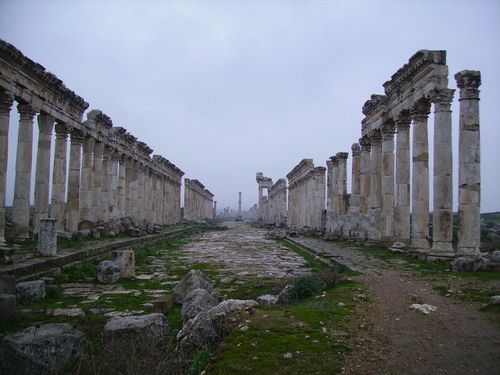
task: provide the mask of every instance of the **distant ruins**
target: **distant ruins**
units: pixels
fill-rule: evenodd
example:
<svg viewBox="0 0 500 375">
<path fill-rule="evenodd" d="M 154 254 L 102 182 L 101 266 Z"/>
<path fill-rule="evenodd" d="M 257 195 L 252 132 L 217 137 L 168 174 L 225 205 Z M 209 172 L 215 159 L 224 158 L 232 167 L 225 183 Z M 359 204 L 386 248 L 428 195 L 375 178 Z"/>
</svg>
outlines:
<svg viewBox="0 0 500 375">
<path fill-rule="evenodd" d="M 351 192 L 347 193 L 347 152 L 339 152 L 326 161 L 326 167 L 315 167 L 312 159 L 303 159 L 288 175 L 288 205 L 282 193 L 276 195 L 275 190 L 286 191 L 286 183 L 283 178 L 278 187 L 269 188 L 273 180 L 257 172 L 257 181 L 259 189 L 258 218 L 266 223 L 281 224 L 285 216 L 287 227 L 294 229 L 304 229 L 324 233 L 327 238 L 340 238 L 376 242 L 400 251 L 409 251 L 431 259 L 444 259 L 461 256 L 475 256 L 479 254 L 480 238 L 480 153 L 479 130 L 479 87 L 481 83 L 480 72 L 466 70 L 455 74 L 460 104 L 458 173 L 459 182 L 458 199 L 458 246 L 453 249 L 452 174 L 452 123 L 450 106 L 456 90 L 448 88 L 448 67 L 446 63 L 446 51 L 423 50 L 418 52 L 384 84 L 385 95 L 372 95 L 361 108 L 364 115 L 359 142 L 352 144 Z M 429 185 L 429 155 L 427 122 L 432 106 L 434 110 L 433 186 Z M 432 233 L 429 233 L 430 210 L 429 193 L 433 188 Z M 410 146 L 410 125 L 413 133 L 413 141 Z M 268 196 L 263 195 L 263 188 L 269 189 Z"/>
<path fill-rule="evenodd" d="M 49 217 L 57 219 L 57 228 L 71 233 L 91 227 L 95 224 L 128 217 L 140 225 L 147 222 L 161 225 L 176 223 L 181 220 L 181 188 L 183 172 L 176 166 L 160 155 L 151 155 L 153 150 L 121 127 L 115 126 L 109 116 L 98 110 L 90 110 L 83 121 L 83 115 L 89 106 L 85 100 L 66 87 L 62 81 L 39 64 L 26 57 L 12 45 L 0 40 L 0 242 L 6 234 L 6 200 L 8 141 L 10 112 L 15 102 L 20 116 L 15 173 L 12 222 L 7 234 L 13 239 L 20 240 L 27 238 L 31 232 L 38 233 L 41 219 Z M 185 198 L 186 218 L 193 220 L 212 218 L 213 195 L 196 180 L 186 180 L 186 191 Z M 30 193 L 31 189 L 33 128 L 35 116 L 39 127 L 39 134 L 36 158 L 34 194 L 34 214 L 30 218 Z M 52 178 L 50 174 L 52 133 L 55 131 L 55 153 Z M 49 184 L 53 190 L 49 198 Z M 69 135 L 69 161 L 67 159 Z"/>
</svg>

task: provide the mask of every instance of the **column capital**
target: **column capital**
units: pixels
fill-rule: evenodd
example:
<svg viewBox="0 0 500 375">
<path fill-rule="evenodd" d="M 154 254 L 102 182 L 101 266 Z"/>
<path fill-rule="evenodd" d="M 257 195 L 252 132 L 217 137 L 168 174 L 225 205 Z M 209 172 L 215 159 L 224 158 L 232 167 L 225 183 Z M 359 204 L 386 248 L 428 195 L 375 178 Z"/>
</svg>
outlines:
<svg viewBox="0 0 500 375">
<path fill-rule="evenodd" d="M 5 91 L 0 91 L 0 114 L 9 114 L 13 104 L 14 100 L 14 96 L 12 93 Z"/>
<path fill-rule="evenodd" d="M 337 156 L 331 156 L 330 159 L 332 164 L 332 168 L 333 167 L 339 166 L 338 165 L 339 160 Z"/>
<path fill-rule="evenodd" d="M 340 152 L 336 154 L 336 158 L 337 158 L 339 162 L 342 161 L 344 161 L 348 159 L 348 153 L 346 152 Z"/>
<path fill-rule="evenodd" d="M 55 120 L 54 117 L 46 113 L 42 112 L 38 114 L 38 116 L 37 120 L 39 128 L 39 132 L 45 134 L 51 134 L 53 129 Z"/>
<path fill-rule="evenodd" d="M 413 121 L 426 121 L 430 113 L 430 102 L 427 100 L 420 100 L 416 102 L 411 110 L 411 114 Z"/>
<path fill-rule="evenodd" d="M 359 143 L 361 148 L 361 152 L 364 153 L 369 153 L 371 150 L 371 142 L 370 138 L 366 135 L 359 139 Z"/>
<path fill-rule="evenodd" d="M 370 134 L 371 145 L 374 146 L 380 146 L 382 139 L 382 137 L 380 129 L 374 129 Z"/>
<path fill-rule="evenodd" d="M 361 149 L 359 143 L 354 143 L 351 147 L 352 154 L 353 158 L 355 156 L 359 156 L 361 153 Z"/>
<path fill-rule="evenodd" d="M 395 119 L 395 120 L 396 127 L 397 131 L 403 130 L 401 131 L 408 130 L 408 129 L 411 123 L 411 115 L 410 111 L 405 110 L 397 115 Z"/>
<path fill-rule="evenodd" d="M 460 89 L 460 100 L 465 99 L 479 99 L 479 89 L 478 89 L 481 84 L 481 76 L 480 71 L 463 70 L 459 72 L 454 76 L 456 80 L 458 88 Z"/>
<path fill-rule="evenodd" d="M 104 149 L 104 143 L 100 141 L 95 141 L 94 144 L 94 156 L 97 157 L 101 157 L 103 153 Z"/>
<path fill-rule="evenodd" d="M 34 117 L 37 112 L 36 110 L 31 104 L 27 103 L 19 103 L 17 106 L 18 111 L 20 115 L 20 119 L 23 120 L 33 121 Z"/>
<path fill-rule="evenodd" d="M 85 135 L 79 130 L 75 128 L 71 130 L 70 134 L 71 144 L 77 145 L 78 144 L 82 144 L 83 140 L 85 139 Z"/>
<path fill-rule="evenodd" d="M 388 121 L 383 124 L 382 124 L 381 128 L 382 136 L 383 140 L 392 140 L 394 137 L 395 129 L 395 125 L 393 121 Z"/>
<path fill-rule="evenodd" d="M 55 127 L 56 139 L 61 140 L 66 140 L 69 133 L 69 130 L 65 123 L 56 123 Z"/>
<path fill-rule="evenodd" d="M 431 98 L 431 102 L 435 104 L 435 112 L 450 112 L 450 108 L 453 98 L 455 90 L 453 89 L 440 89 L 442 90 L 437 90 L 433 92 Z"/>
</svg>

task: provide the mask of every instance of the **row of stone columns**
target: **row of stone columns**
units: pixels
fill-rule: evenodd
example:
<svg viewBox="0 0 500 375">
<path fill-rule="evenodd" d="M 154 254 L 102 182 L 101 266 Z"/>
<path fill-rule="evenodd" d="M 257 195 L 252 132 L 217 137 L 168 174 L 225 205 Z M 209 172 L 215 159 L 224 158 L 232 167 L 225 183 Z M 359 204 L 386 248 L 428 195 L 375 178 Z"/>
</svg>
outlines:
<svg viewBox="0 0 500 375">
<path fill-rule="evenodd" d="M 269 222 L 277 226 L 281 226 L 285 223 L 287 215 L 287 192 L 286 179 L 282 178 L 272 185 L 269 191 L 268 199 L 269 205 Z"/>
<path fill-rule="evenodd" d="M 184 193 L 184 219 L 194 221 L 213 218 L 214 208 L 214 201 L 213 199 L 214 195 L 209 191 L 197 180 L 184 179 L 184 184 L 185 188 Z"/>
</svg>

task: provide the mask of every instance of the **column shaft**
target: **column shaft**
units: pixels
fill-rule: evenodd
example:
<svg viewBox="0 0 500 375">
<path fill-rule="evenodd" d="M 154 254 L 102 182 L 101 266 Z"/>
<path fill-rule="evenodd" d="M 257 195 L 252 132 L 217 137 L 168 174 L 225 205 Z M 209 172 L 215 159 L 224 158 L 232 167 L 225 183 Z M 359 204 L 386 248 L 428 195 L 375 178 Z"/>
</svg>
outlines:
<svg viewBox="0 0 500 375">
<path fill-rule="evenodd" d="M 0 94 L 0 245 L 4 242 L 5 230 L 5 216 L 6 194 L 7 175 L 8 155 L 8 139 L 10 115 L 11 108 L 15 97 L 11 94 L 3 91 Z"/>
<path fill-rule="evenodd" d="M 65 208 L 66 194 L 66 178 L 67 156 L 67 146 L 68 130 L 64 123 L 57 123 L 55 127 L 56 136 L 54 158 L 52 184 L 51 217 L 57 219 L 56 228 L 60 230 L 64 230 L 66 222 Z"/>
<path fill-rule="evenodd" d="M 392 245 L 394 238 L 394 123 L 385 123 L 382 129 L 382 218 L 382 242 Z"/>
<path fill-rule="evenodd" d="M 72 233 L 78 231 L 80 219 L 80 192 L 81 194 L 80 185 L 81 153 L 83 138 L 84 140 L 84 136 L 80 131 L 73 129 L 71 133 L 71 138 L 68 183 L 68 195 L 66 207 L 66 230 Z"/>
<path fill-rule="evenodd" d="M 102 206 L 101 202 L 102 192 L 102 160 L 104 148 L 104 142 L 96 142 L 94 146 L 94 154 L 92 172 L 92 205 L 93 217 L 92 221 L 102 220 Z"/>
<path fill-rule="evenodd" d="M 371 146 L 370 139 L 366 136 L 362 137 L 359 141 L 361 148 L 360 175 L 360 214 L 364 215 L 368 214 L 369 201 L 370 193 L 370 182 L 371 178 L 370 173 L 370 158 Z"/>
<path fill-rule="evenodd" d="M 93 188 L 92 179 L 93 155 L 95 141 L 92 137 L 87 135 L 83 143 L 83 145 L 81 175 L 80 209 L 80 222 L 85 221 L 95 221 L 91 210 L 92 206 L 92 186 Z"/>
</svg>

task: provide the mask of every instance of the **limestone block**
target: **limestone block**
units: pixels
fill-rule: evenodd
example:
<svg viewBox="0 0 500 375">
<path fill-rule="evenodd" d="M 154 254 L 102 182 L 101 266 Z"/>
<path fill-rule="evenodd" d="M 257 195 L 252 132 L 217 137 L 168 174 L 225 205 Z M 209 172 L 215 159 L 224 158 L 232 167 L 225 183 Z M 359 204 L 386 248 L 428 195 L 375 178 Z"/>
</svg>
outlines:
<svg viewBox="0 0 500 375">
<path fill-rule="evenodd" d="M 182 317 L 184 322 L 188 321 L 188 320 L 193 318 L 201 312 L 206 311 L 218 304 L 217 301 L 206 289 L 196 288 L 198 289 L 191 290 L 185 297 L 183 301 L 182 308 Z"/>
<path fill-rule="evenodd" d="M 36 301 L 40 300 L 44 298 L 46 294 L 45 286 L 45 282 L 42 280 L 36 280 L 34 281 L 30 281 L 18 283 L 16 286 L 17 296 L 20 300 L 21 299 L 32 301 Z"/>
<path fill-rule="evenodd" d="M 277 305 L 278 301 L 278 297 L 274 295 L 273 295 L 268 294 L 264 295 L 257 297 L 256 301 L 260 306 L 269 307 Z"/>
<path fill-rule="evenodd" d="M 120 268 L 121 272 L 121 278 L 130 278 L 135 276 L 135 254 L 133 250 L 121 250 L 117 251 L 112 251 L 112 259 L 115 264 Z"/>
<path fill-rule="evenodd" d="M 107 344 L 113 343 L 115 341 L 133 341 L 144 345 L 153 344 L 157 344 L 166 338 L 169 330 L 167 319 L 164 314 L 160 313 L 150 313 L 152 314 L 127 316 L 116 316 L 106 323 L 103 333 L 104 342 Z"/>
<path fill-rule="evenodd" d="M 11 317 L 15 315 L 17 306 L 16 301 L 16 296 L 11 294 L 0 294 L 0 318 L 6 318 Z"/>
<path fill-rule="evenodd" d="M 56 227 L 57 219 L 49 218 L 41 218 L 40 221 L 40 226 L 38 236 L 38 249 L 39 253 L 45 256 L 55 256 L 57 251 L 57 229 Z"/>
<path fill-rule="evenodd" d="M 120 278 L 121 274 L 121 268 L 114 261 L 104 260 L 98 265 L 96 278 L 99 282 L 105 284 L 112 284 Z"/>
<path fill-rule="evenodd" d="M 213 289 L 213 285 L 210 279 L 202 272 L 194 269 L 189 271 L 187 275 L 174 287 L 173 292 L 174 301 L 178 304 L 182 304 L 185 297 L 190 291 L 195 289 L 200 288 L 204 289 L 211 293 Z"/>
<path fill-rule="evenodd" d="M 80 359 L 83 354 L 86 339 L 84 334 L 66 323 L 54 323 L 37 326 L 31 326 L 22 331 L 6 336 L 0 344 L 0 373 L 5 374 L 31 375 L 40 374 L 59 373 L 58 369 L 61 369 L 71 361 Z"/>
</svg>

